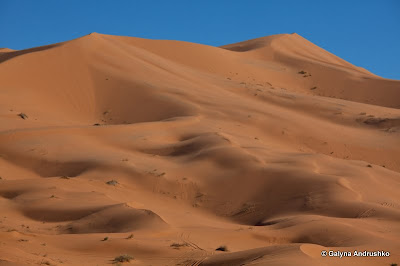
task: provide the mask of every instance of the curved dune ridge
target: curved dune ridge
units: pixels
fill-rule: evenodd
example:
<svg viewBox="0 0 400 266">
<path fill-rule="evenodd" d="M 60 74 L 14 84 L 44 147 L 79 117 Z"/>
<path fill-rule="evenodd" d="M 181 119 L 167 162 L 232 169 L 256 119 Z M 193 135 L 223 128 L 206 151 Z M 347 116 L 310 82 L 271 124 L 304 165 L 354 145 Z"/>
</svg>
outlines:
<svg viewBox="0 0 400 266">
<path fill-rule="evenodd" d="M 132 263 L 143 265 L 335 265 L 346 263 L 357 265 L 387 265 L 400 261 L 400 121 L 400 81 L 381 78 L 322 49 L 297 34 L 282 34 L 216 47 L 178 41 L 141 39 L 94 33 L 71 41 L 18 51 L 0 49 L 0 254 L 0 264 L 23 264 L 81 265 L 84 256 L 86 265 L 104 265 L 123 253 L 134 257 Z M 320 251 L 331 250 L 386 250 L 391 252 L 391 258 L 322 258 Z"/>
</svg>

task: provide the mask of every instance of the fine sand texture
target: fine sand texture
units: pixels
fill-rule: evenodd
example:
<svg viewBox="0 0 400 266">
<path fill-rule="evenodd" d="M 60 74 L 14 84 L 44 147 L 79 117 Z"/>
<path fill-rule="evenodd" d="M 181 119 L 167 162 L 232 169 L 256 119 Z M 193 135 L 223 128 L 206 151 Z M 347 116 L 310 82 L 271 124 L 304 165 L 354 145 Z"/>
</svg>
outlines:
<svg viewBox="0 0 400 266">
<path fill-rule="evenodd" d="M 281 34 L 218 47 L 178 41 L 141 39 L 93 33 L 71 41 L 23 50 L 0 49 L 0 265 L 229 265 L 300 265 L 308 266 L 331 265 L 389 265 L 400 262 L 400 81 L 384 79 L 329 53 L 296 34 Z M 390 257 L 321 257 L 321 250 L 348 251 L 390 251 Z"/>
</svg>

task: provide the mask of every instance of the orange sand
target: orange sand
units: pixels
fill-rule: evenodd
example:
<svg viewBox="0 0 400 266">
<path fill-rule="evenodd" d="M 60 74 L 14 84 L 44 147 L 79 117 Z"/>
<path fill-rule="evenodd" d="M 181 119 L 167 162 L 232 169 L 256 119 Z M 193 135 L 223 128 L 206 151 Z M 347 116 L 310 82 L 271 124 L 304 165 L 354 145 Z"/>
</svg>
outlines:
<svg viewBox="0 0 400 266">
<path fill-rule="evenodd" d="M 0 265 L 108 265 L 119 255 L 128 254 L 134 258 L 127 264 L 144 265 L 389 265 L 400 261 L 400 81 L 384 79 L 349 63 L 318 47 L 296 34 L 282 34 L 219 47 L 176 41 L 151 40 L 94 33 L 72 41 L 20 51 L 0 49 Z M 390 250 L 390 258 L 324 258 L 319 255 L 322 250 L 356 250 Z M 226 246 L 228 251 L 215 251 L 219 246 Z"/>
</svg>

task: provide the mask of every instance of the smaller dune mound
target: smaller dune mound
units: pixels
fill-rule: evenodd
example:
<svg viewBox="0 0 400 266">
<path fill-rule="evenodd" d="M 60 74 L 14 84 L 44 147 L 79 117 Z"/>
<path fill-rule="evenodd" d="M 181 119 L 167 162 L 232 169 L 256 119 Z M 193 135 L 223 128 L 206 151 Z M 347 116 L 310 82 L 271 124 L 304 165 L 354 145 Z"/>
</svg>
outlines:
<svg viewBox="0 0 400 266">
<path fill-rule="evenodd" d="M 61 44 L 50 44 L 52 45 L 48 45 L 37 47 L 31 48 L 23 50 L 15 50 L 7 48 L 0 48 L 0 63 L 19 56 L 26 54 L 43 51 L 59 46 Z"/>
<path fill-rule="evenodd" d="M 167 223 L 155 213 L 149 210 L 143 209 L 134 209 L 125 204 L 120 204 L 104 209 L 68 224 L 64 230 L 72 234 L 87 233 L 115 233 L 128 232 L 143 229 L 161 229 L 166 227 Z"/>
<path fill-rule="evenodd" d="M 241 52 L 245 52 L 265 47 L 270 45 L 272 41 L 273 40 L 280 37 L 286 35 L 284 34 L 277 34 L 279 35 L 275 35 L 258 38 L 244 41 L 227 45 L 221 46 L 221 48 L 232 51 Z"/>
<path fill-rule="evenodd" d="M 278 246 L 280 247 L 275 246 L 252 249 L 245 250 L 236 252 L 222 253 L 218 253 L 208 257 L 203 261 L 202 261 L 201 265 L 213 266 L 228 265 L 297 265 L 321 265 L 314 262 L 306 255 L 300 250 L 299 246 L 291 245 L 293 246 L 284 245 Z M 281 259 L 277 259 L 278 256 L 286 257 L 284 263 Z"/>
<path fill-rule="evenodd" d="M 221 46 L 221 48 L 232 51 L 241 52 L 257 52 L 263 58 L 268 58 L 271 60 L 282 60 L 283 55 L 286 59 L 281 62 L 292 64 L 291 60 L 301 58 L 301 65 L 306 61 L 311 61 L 315 64 L 322 64 L 326 63 L 358 71 L 370 75 L 371 73 L 361 68 L 357 67 L 327 51 L 319 47 L 296 33 L 290 34 L 280 34 L 258 38 L 232 44 Z M 286 60 L 289 55 L 290 61 Z"/>
<path fill-rule="evenodd" d="M 14 50 L 7 48 L 0 48 L 0 53 L 5 53 L 14 51 Z"/>
</svg>

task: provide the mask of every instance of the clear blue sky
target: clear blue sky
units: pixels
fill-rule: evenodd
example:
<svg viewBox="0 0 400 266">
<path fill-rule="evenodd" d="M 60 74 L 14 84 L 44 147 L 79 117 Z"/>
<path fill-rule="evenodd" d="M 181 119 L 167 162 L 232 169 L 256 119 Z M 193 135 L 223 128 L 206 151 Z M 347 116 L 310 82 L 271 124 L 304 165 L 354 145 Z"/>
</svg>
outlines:
<svg viewBox="0 0 400 266">
<path fill-rule="evenodd" d="M 358 66 L 366 68 L 374 73 L 387 78 L 400 79 L 400 0 L 338 0 L 334 1 L 322 0 L 272 1 L 264 0 L 230 0 L 187 0 L 177 1 L 160 0 L 156 1 L 148 0 L 111 0 L 107 1 L 97 0 L 80 1 L 46 0 L 0 0 L 0 46 L 15 49 L 23 49 L 73 39 L 92 32 L 148 38 L 181 40 L 216 46 L 274 34 L 295 32 L 327 50 Z"/>
</svg>

